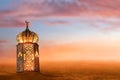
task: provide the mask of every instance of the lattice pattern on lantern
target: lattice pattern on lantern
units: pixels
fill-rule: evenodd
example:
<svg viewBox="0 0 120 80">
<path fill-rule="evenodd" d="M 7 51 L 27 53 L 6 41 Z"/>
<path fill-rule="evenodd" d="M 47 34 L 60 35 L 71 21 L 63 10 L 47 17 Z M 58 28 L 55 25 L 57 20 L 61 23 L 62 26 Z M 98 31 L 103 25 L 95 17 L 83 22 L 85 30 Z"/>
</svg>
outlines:
<svg viewBox="0 0 120 80">
<path fill-rule="evenodd" d="M 24 44 L 24 52 L 25 50 L 24 57 L 24 70 L 26 71 L 30 71 L 34 70 L 34 45 L 32 44 Z"/>
</svg>

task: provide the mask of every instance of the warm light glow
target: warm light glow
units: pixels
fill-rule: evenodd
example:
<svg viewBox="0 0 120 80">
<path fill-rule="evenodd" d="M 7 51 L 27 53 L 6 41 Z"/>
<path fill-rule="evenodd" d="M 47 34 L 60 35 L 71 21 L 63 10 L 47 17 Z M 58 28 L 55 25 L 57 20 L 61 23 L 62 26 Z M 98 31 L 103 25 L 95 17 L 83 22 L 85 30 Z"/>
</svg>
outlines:
<svg viewBox="0 0 120 80">
<path fill-rule="evenodd" d="M 25 60 L 24 58 L 25 61 L 24 66 L 24 70 L 30 71 L 34 70 L 34 53 L 33 55 L 34 51 L 33 44 L 24 44 L 25 56 L 24 54 L 25 58 L 24 56 Z"/>
<path fill-rule="evenodd" d="M 18 44 L 19 43 L 24 43 L 28 42 L 37 43 L 39 39 L 37 34 L 33 32 L 28 29 L 28 30 L 23 31 L 23 32 L 18 34 L 17 37 Z"/>
<path fill-rule="evenodd" d="M 26 60 L 26 57 L 24 53 L 24 60 Z"/>
<path fill-rule="evenodd" d="M 18 57 L 22 57 L 22 53 L 20 51 L 18 54 Z"/>
<path fill-rule="evenodd" d="M 34 60 L 34 55 L 32 53 L 32 60 Z"/>
</svg>

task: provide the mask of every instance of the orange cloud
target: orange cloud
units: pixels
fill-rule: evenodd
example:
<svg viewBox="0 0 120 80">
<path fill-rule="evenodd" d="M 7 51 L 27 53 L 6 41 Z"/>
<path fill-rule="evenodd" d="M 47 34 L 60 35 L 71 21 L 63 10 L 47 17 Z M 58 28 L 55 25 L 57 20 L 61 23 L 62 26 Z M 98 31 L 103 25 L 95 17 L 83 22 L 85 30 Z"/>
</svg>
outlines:
<svg viewBox="0 0 120 80">
<path fill-rule="evenodd" d="M 120 41 L 112 41 L 108 40 L 110 41 L 92 40 L 88 40 L 86 41 L 82 41 L 70 43 L 66 43 L 62 44 L 53 42 L 52 41 L 40 42 L 43 44 L 39 44 L 40 46 L 39 53 L 40 51 L 40 61 L 56 61 L 61 60 L 59 61 L 65 60 L 63 61 L 70 60 L 96 60 L 94 61 L 101 60 L 99 61 L 104 60 L 112 60 L 119 61 L 120 59 L 119 60 L 120 53 L 119 55 L 120 51 L 120 48 L 119 50 L 120 45 L 117 43 L 120 43 Z M 14 62 L 16 61 L 16 49 L 15 45 L 13 46 L 0 46 L 0 53 L 1 59 L 0 57 L 1 62 L 0 62 L 1 64 L 2 60 L 10 60 Z"/>
<path fill-rule="evenodd" d="M 41 46 L 40 50 L 40 54 L 41 60 L 47 60 L 49 61 L 54 60 L 52 61 L 57 60 L 119 60 L 120 52 L 119 46 L 120 47 L 118 44 L 118 42 L 105 41 L 101 42 L 103 41 L 90 41 L 88 42 L 84 41 L 82 42 L 78 42 L 62 44 L 51 45 L 47 46 L 48 45 L 44 46 Z"/>
</svg>

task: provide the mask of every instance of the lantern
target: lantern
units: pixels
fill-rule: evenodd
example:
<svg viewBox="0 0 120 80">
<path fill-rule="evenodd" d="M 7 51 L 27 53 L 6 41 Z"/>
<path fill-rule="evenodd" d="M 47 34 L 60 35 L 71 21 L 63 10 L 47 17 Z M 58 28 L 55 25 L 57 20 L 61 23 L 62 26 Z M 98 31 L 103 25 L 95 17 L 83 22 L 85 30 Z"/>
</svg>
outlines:
<svg viewBox="0 0 120 80">
<path fill-rule="evenodd" d="M 17 59 L 17 72 L 24 72 L 28 71 L 27 72 L 31 71 L 35 71 L 39 72 L 39 50 L 38 39 L 39 41 L 38 35 L 34 32 L 30 31 L 28 27 L 28 22 L 26 21 L 25 20 L 26 24 L 26 29 L 22 32 L 18 34 L 16 39 L 17 39 L 18 44 L 17 45 L 17 57 L 16 55 Z"/>
</svg>

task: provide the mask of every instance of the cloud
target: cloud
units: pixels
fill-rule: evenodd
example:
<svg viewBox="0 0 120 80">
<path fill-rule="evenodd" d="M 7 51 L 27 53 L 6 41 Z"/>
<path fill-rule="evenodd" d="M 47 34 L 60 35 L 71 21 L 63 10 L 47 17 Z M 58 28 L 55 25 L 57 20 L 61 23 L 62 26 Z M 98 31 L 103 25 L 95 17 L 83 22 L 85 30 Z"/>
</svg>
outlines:
<svg viewBox="0 0 120 80">
<path fill-rule="evenodd" d="M 95 17 L 96 21 L 94 23 L 99 20 L 99 18 L 107 19 L 112 18 L 116 18 L 117 20 L 120 16 L 119 17 L 120 11 L 120 0 L 114 0 L 116 1 L 110 0 L 34 0 L 36 1 L 30 0 L 23 0 L 25 1 L 21 1 L 21 3 L 12 4 L 11 8 L 7 10 L 0 10 L 0 27 L 20 27 L 24 26 L 24 22 L 26 19 L 31 20 L 38 20 L 42 18 L 53 18 L 53 17 L 57 19 L 58 18 L 64 18 L 62 19 L 69 18 L 89 18 L 88 21 L 89 22 L 91 22 L 91 19 L 94 19 Z M 70 22 L 62 20 L 60 21 L 43 22 L 51 25 L 62 24 L 66 24 Z M 114 26 L 117 26 L 113 24 L 113 21 L 110 22 L 106 20 L 104 23 L 106 24 L 106 21 L 110 24 Z M 85 22 L 87 23 L 86 20 Z M 117 28 L 119 27 L 114 27 Z M 94 25 L 93 27 L 95 27 Z"/>
<path fill-rule="evenodd" d="M 83 41 L 71 43 L 59 44 L 49 45 L 45 44 L 45 45 L 40 47 L 40 50 L 41 60 L 90 60 L 88 59 L 93 60 L 99 60 L 110 59 L 110 60 L 114 59 L 116 60 L 120 58 L 118 57 L 116 57 L 120 55 L 119 53 L 120 51 L 119 47 L 120 47 L 119 45 L 116 45 L 120 42 L 119 41 L 117 42 L 105 41 L 101 41 L 101 40 L 96 42 L 96 40 L 93 41 Z"/>
<path fill-rule="evenodd" d="M 0 44 L 7 43 L 9 41 L 4 40 L 0 40 Z"/>
<path fill-rule="evenodd" d="M 64 20 L 59 21 L 55 20 L 57 21 L 44 21 L 42 22 L 48 25 L 52 26 L 60 24 L 64 25 L 65 24 L 70 24 L 70 22 L 68 21 L 62 21 Z"/>
<path fill-rule="evenodd" d="M 9 20 L 3 19 L 5 20 L 1 20 L 0 25 L 0 27 L 23 27 L 25 25 L 24 21 L 12 20 L 13 19 Z"/>
<path fill-rule="evenodd" d="M 66 17 L 68 16 L 70 17 L 79 16 L 81 17 L 86 15 L 90 16 L 88 15 L 97 16 L 95 15 L 100 16 L 109 16 L 107 17 L 114 16 L 118 16 L 120 8 L 119 9 L 120 1 L 118 0 L 114 1 L 108 0 L 100 0 L 102 1 L 94 0 L 70 0 L 73 2 L 69 3 L 65 0 L 60 0 L 62 1 L 57 0 L 53 0 L 49 1 L 49 0 L 42 1 L 36 0 L 35 2 L 31 1 L 33 2 L 26 2 L 26 4 L 22 4 L 22 7 L 25 7 L 26 10 L 28 6 L 28 12 L 30 8 L 31 9 L 34 10 L 33 13 L 29 14 L 32 16 L 39 16 L 37 17 L 46 16 L 44 17 L 49 16 L 58 16 L 56 17 L 62 16 Z"/>
<path fill-rule="evenodd" d="M 8 41 L 0 39 L 0 53 L 1 59 L 4 54 L 5 50 L 6 50 L 4 46 L 5 46 L 6 43 L 8 43 Z"/>
</svg>

